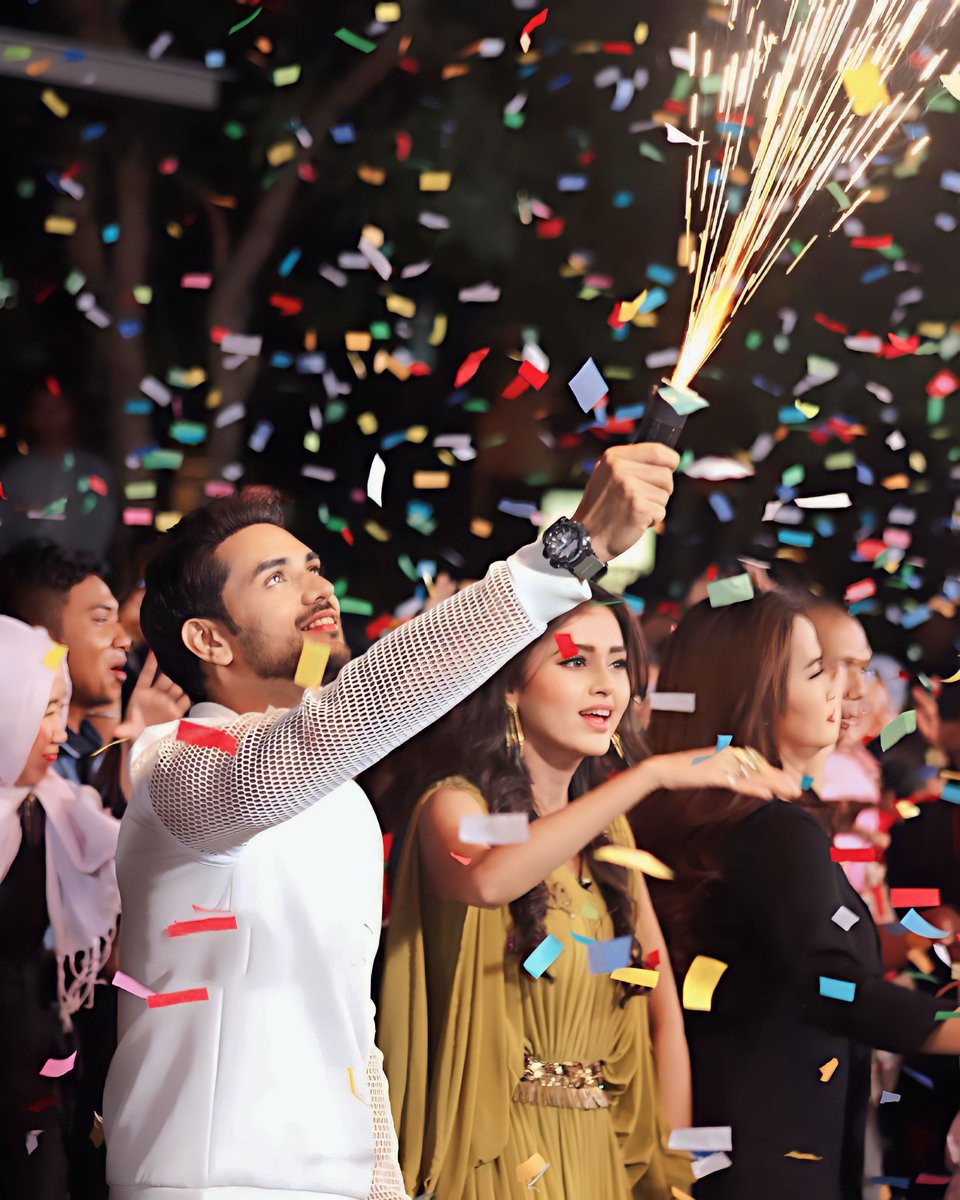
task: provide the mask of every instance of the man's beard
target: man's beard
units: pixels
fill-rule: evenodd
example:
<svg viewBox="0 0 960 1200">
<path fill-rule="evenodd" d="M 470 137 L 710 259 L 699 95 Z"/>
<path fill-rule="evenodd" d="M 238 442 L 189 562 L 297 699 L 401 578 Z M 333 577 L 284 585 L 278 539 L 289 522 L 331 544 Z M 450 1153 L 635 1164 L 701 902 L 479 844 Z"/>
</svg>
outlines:
<svg viewBox="0 0 960 1200">
<path fill-rule="evenodd" d="M 273 680 L 279 679 L 293 683 L 303 647 L 302 640 L 283 647 L 273 647 L 268 644 L 259 630 L 240 630 L 238 634 L 240 647 L 246 663 L 258 678 Z M 328 643 L 330 651 L 322 682 L 324 686 L 334 680 L 351 656 L 351 650 L 344 640 Z"/>
</svg>

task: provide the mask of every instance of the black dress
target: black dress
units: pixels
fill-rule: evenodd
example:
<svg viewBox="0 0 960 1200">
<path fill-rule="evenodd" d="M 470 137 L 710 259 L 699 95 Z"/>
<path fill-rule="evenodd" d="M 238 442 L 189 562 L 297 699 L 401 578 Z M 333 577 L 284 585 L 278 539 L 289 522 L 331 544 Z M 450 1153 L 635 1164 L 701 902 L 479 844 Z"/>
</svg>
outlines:
<svg viewBox="0 0 960 1200">
<path fill-rule="evenodd" d="M 884 980 L 878 938 L 869 913 L 839 867 L 831 862 L 829 838 L 815 818 L 801 807 L 776 800 L 749 814 L 727 834 L 720 849 L 722 876 L 695 937 L 695 952 L 727 962 L 709 1013 L 684 1012 L 693 1068 L 694 1125 L 732 1125 L 732 1166 L 707 1176 L 697 1186 L 697 1200 L 861 1200 L 864 1134 L 869 1096 L 871 1046 L 901 1052 L 916 1051 L 934 1029 L 938 1003 L 931 997 L 913 993 Z M 661 793 L 635 809 L 637 843 L 657 854 L 656 838 L 647 832 L 648 821 L 656 828 L 656 807 L 672 800 Z M 820 976 L 856 983 L 853 1002 L 821 997 Z M 842 905 L 860 918 L 847 933 L 831 918 Z M 830 1081 L 821 1083 L 820 1068 L 836 1057 L 838 1064 Z M 652 887 L 655 902 L 669 882 Z M 817 1158 L 787 1157 L 793 1152 Z"/>
</svg>

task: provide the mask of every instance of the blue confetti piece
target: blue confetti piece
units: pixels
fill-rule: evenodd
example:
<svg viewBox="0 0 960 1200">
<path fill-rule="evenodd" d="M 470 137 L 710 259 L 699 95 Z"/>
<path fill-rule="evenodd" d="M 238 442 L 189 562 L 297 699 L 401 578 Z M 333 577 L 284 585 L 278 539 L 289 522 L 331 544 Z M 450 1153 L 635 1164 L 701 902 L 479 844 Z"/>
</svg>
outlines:
<svg viewBox="0 0 960 1200">
<path fill-rule="evenodd" d="M 931 611 L 927 605 L 920 605 L 907 612 L 904 612 L 901 619 L 901 626 L 903 629 L 910 630 L 924 623 L 930 619 Z"/>
<path fill-rule="evenodd" d="M 792 406 L 786 406 L 779 409 L 778 414 L 778 422 L 785 425 L 800 425 L 805 423 L 808 419 L 800 410 Z"/>
<path fill-rule="evenodd" d="M 720 492 L 714 492 L 709 494 L 708 501 L 719 521 L 726 523 L 732 520 L 735 515 L 734 507 L 726 495 Z"/>
<path fill-rule="evenodd" d="M 622 598 L 626 603 L 631 612 L 637 615 L 641 615 L 645 611 L 646 603 L 643 598 L 624 593 Z"/>
<path fill-rule="evenodd" d="M 381 442 L 381 448 L 386 451 L 393 449 L 400 445 L 406 441 L 406 431 L 399 431 L 385 435 Z"/>
<path fill-rule="evenodd" d="M 204 58 L 205 66 L 209 69 L 218 69 L 223 67 L 225 63 L 225 54 L 223 50 L 217 49 L 206 51 Z"/>
<path fill-rule="evenodd" d="M 537 510 L 537 506 L 529 502 L 516 501 L 508 499 L 501 499 L 497 505 L 498 511 L 503 512 L 509 515 L 529 520 L 533 517 Z"/>
<path fill-rule="evenodd" d="M 101 122 L 88 125 L 83 128 L 81 132 L 81 137 L 83 141 L 88 142 L 96 140 L 102 136 L 107 131 L 107 124 Z"/>
<path fill-rule="evenodd" d="M 138 336 L 142 331 L 142 325 L 139 320 L 131 319 L 118 322 L 117 329 L 121 336 L 128 340 Z"/>
<path fill-rule="evenodd" d="M 825 976 L 819 976 L 819 994 L 824 997 L 835 999 L 846 1002 L 853 1002 L 856 992 L 856 984 L 850 981 L 840 980 Z"/>
<path fill-rule="evenodd" d="M 571 931 L 571 936 L 575 941 L 588 946 L 592 945 L 596 943 L 596 939 L 584 936 Z"/>
<path fill-rule="evenodd" d="M 63 52 L 63 60 L 67 62 L 80 62 L 85 60 L 85 52 L 77 49 L 65 49 Z"/>
<path fill-rule="evenodd" d="M 588 948 L 588 959 L 589 973 L 595 975 L 608 974 L 630 964 L 632 945 L 632 938 L 628 936 L 621 936 L 616 938 L 593 942 Z"/>
<path fill-rule="evenodd" d="M 120 232 L 120 226 L 114 222 L 105 226 L 102 230 L 102 239 L 105 244 L 114 244 L 119 240 Z"/>
<path fill-rule="evenodd" d="M 812 775 L 803 775 L 801 782 L 801 788 L 805 791 L 812 787 L 814 781 Z"/>
<path fill-rule="evenodd" d="M 335 144 L 340 145 L 353 144 L 356 140 L 356 134 L 354 126 L 350 123 L 343 123 L 332 127 L 330 131 L 331 137 Z"/>
<path fill-rule="evenodd" d="M 734 137 L 738 137 L 742 127 L 741 123 L 726 121 L 718 121 L 716 124 L 716 131 L 722 135 L 729 134 Z"/>
<path fill-rule="evenodd" d="M 539 979 L 557 958 L 563 950 L 563 944 L 554 936 L 548 934 L 530 955 L 523 962 L 524 969 L 533 977 Z"/>
<path fill-rule="evenodd" d="M 907 1190 L 910 1186 L 911 1181 L 909 1177 L 902 1177 L 886 1175 L 879 1175 L 881 1176 L 872 1177 L 869 1182 L 876 1185 L 885 1185 L 891 1188 L 902 1190 Z"/>
<path fill-rule="evenodd" d="M 270 365 L 277 368 L 282 369 L 288 368 L 292 365 L 294 360 L 292 355 L 287 352 L 279 351 L 274 351 L 271 356 L 270 361 Z"/>
<path fill-rule="evenodd" d="M 885 277 L 890 274 L 890 267 L 885 264 L 881 264 L 870 269 L 862 273 L 859 280 L 863 284 L 868 284 Z"/>
<path fill-rule="evenodd" d="M 783 393 L 783 388 L 779 385 L 767 379 L 761 375 L 754 375 L 751 381 L 754 386 L 762 390 L 775 397 L 780 397 Z M 791 411 L 799 411 L 795 409 Z"/>
<path fill-rule="evenodd" d="M 630 191 L 623 190 L 614 194 L 612 201 L 613 207 L 619 209 L 630 207 L 634 201 L 634 194 Z"/>
<path fill-rule="evenodd" d="M 258 422 L 248 441 L 248 447 L 258 453 L 262 453 L 270 439 L 272 435 L 274 427 L 272 423 L 268 421 L 263 420 Z"/>
<path fill-rule="evenodd" d="M 867 465 L 861 462 L 857 461 L 855 465 L 857 479 L 858 483 L 864 486 L 872 486 L 874 483 L 874 473 Z"/>
<path fill-rule="evenodd" d="M 639 403 L 634 405 L 621 408 L 615 412 L 614 417 L 617 420 L 639 420 L 644 414 L 646 407 L 645 403 Z"/>
<path fill-rule="evenodd" d="M 288 277 L 301 256 L 301 250 L 298 248 L 292 248 L 285 256 L 278 267 L 278 274 L 282 277 Z"/>
<path fill-rule="evenodd" d="M 580 192 L 586 190 L 588 183 L 587 177 L 583 175 L 572 174 L 572 175 L 560 175 L 557 180 L 557 187 L 560 192 Z"/>
<path fill-rule="evenodd" d="M 147 415 L 153 410 L 153 402 L 148 399 L 141 399 L 131 399 L 124 402 L 124 412 L 133 415 Z"/>
<path fill-rule="evenodd" d="M 942 189 L 953 193 L 960 194 L 960 171 L 948 170 L 943 172 L 940 177 L 939 184 Z"/>
<path fill-rule="evenodd" d="M 934 1090 L 934 1081 L 929 1077 L 901 1063 L 900 1072 L 912 1078 L 923 1086 Z"/>
<path fill-rule="evenodd" d="M 584 364 L 576 374 L 569 380 L 568 384 L 583 412 L 590 412 L 609 393 L 608 385 L 591 357 Z"/>
<path fill-rule="evenodd" d="M 709 754 L 695 757 L 692 761 L 692 765 L 697 765 L 702 762 L 706 761 L 730 745 L 732 741 L 732 735 L 722 734 L 718 734 L 715 749 Z"/>
<path fill-rule="evenodd" d="M 960 782 L 949 780 L 944 785 L 941 795 L 941 799 L 951 803 L 960 804 Z"/>
<path fill-rule="evenodd" d="M 676 279 L 676 272 L 671 268 L 665 265 L 656 263 L 648 264 L 646 271 L 647 278 L 655 283 L 667 286 L 671 285 Z"/>
<path fill-rule="evenodd" d="M 796 530 L 782 529 L 778 531 L 778 539 L 781 544 L 790 546 L 808 548 L 814 544 L 814 534 L 808 531 Z"/>
<path fill-rule="evenodd" d="M 661 287 L 654 287 L 648 291 L 648 293 L 641 303 L 638 310 L 639 313 L 646 313 L 651 312 L 661 307 L 668 301 L 668 293 Z"/>
<path fill-rule="evenodd" d="M 836 531 L 836 525 L 832 518 L 824 514 L 819 514 L 814 520 L 814 525 L 817 532 L 821 537 L 825 538 L 833 536 Z"/>
<path fill-rule="evenodd" d="M 900 924 L 912 933 L 927 939 L 934 941 L 950 936 L 950 931 L 938 928 L 924 918 L 912 907 L 900 920 Z"/>
<path fill-rule="evenodd" d="M 547 90 L 552 92 L 557 91 L 568 85 L 572 82 L 572 74 L 562 74 L 551 79 L 547 84 Z"/>
<path fill-rule="evenodd" d="M 879 606 L 875 598 L 868 598 L 863 600 L 855 602 L 849 606 L 848 610 L 851 615 L 856 616 L 861 613 L 872 614 L 879 612 Z"/>
</svg>

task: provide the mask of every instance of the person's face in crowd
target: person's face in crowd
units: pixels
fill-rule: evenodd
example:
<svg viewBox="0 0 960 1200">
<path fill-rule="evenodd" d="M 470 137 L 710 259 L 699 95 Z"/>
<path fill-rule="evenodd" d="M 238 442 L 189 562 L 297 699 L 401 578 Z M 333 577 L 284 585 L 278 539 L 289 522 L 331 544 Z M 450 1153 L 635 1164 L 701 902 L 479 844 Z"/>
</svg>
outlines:
<svg viewBox="0 0 960 1200">
<path fill-rule="evenodd" d="M 72 440 L 74 429 L 74 412 L 72 404 L 65 395 L 51 392 L 41 387 L 29 399 L 25 416 L 26 432 L 34 448 L 58 450 L 66 448 Z"/>
<path fill-rule="evenodd" d="M 228 572 L 222 595 L 223 603 L 237 630 L 233 633 L 220 622 L 189 620 L 183 628 L 186 645 L 215 666 L 244 669 L 259 679 L 290 683 L 291 688 L 305 640 L 316 641 L 329 647 L 328 671 L 333 662 L 344 662 L 351 656 L 343 637 L 338 606 L 332 583 L 324 577 L 318 555 L 287 531 L 274 525 L 260 524 L 248 526 L 229 537 L 215 551 Z"/>
<path fill-rule="evenodd" d="M 106 583 L 96 575 L 90 575 L 70 590 L 60 621 L 60 634 L 69 651 L 67 661 L 73 693 L 70 707 L 91 710 L 109 704 L 119 704 L 130 640 L 118 618 L 118 603 Z"/>
<path fill-rule="evenodd" d="M 853 617 L 833 609 L 822 608 L 814 611 L 811 617 L 823 651 L 824 667 L 826 671 L 838 670 L 842 699 L 841 744 L 857 744 L 860 740 L 860 723 L 869 710 L 865 688 L 872 652 L 861 623 Z"/>
<path fill-rule="evenodd" d="M 145 641 L 140 624 L 140 612 L 145 591 L 144 582 L 140 581 L 127 595 L 120 605 L 119 610 L 119 620 L 130 640 L 132 645 L 138 647 L 143 645 Z"/>
<path fill-rule="evenodd" d="M 784 764 L 805 764 L 826 747 L 835 745 L 839 734 L 841 710 L 840 671 L 824 669 L 822 651 L 813 623 L 805 616 L 797 616 L 793 625 L 787 681 L 785 710 L 776 730 L 776 739 Z"/>
<path fill-rule="evenodd" d="M 15 785 L 19 787 L 33 787 L 39 783 L 58 756 L 59 747 L 65 742 L 67 737 L 63 713 L 63 704 L 66 693 L 66 685 L 63 670 L 59 669 L 54 672 L 49 701 L 27 761 Z"/>
<path fill-rule="evenodd" d="M 523 688 L 507 696 L 508 702 L 516 705 L 527 745 L 557 768 L 575 765 L 581 758 L 606 754 L 632 697 L 622 630 L 608 606 L 589 604 L 576 609 L 556 631 L 556 636 L 568 635 L 578 653 L 563 655 L 552 631 L 543 636 L 532 651 Z"/>
</svg>

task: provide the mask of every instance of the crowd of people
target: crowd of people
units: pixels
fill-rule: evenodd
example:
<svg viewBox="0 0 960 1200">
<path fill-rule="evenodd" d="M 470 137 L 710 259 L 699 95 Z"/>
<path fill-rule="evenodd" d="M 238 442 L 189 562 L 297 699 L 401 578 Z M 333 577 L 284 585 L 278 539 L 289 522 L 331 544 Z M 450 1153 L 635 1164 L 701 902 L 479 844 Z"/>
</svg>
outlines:
<svg viewBox="0 0 960 1200">
<path fill-rule="evenodd" d="M 312 1200 L 504 1200 L 534 1191 L 543 1199 L 878 1200 L 884 1196 L 959 1195 L 960 1023 L 960 808 L 943 788 L 960 766 L 960 683 L 906 689 L 898 665 L 873 654 L 860 622 L 829 595 L 778 587 L 754 572 L 752 598 L 729 604 L 703 599 L 657 624 L 601 588 L 602 566 L 665 518 L 677 455 L 661 445 L 608 450 L 562 535 L 525 547 L 351 657 L 320 555 L 287 532 L 278 500 L 259 491 L 210 502 L 164 534 L 138 583 L 119 601 L 90 552 L 30 537 L 0 556 L 0 641 L 6 673 L 0 708 L 0 1181 L 17 1200 Z M 880 732 L 909 708 L 917 728 L 884 752 Z"/>
</svg>

